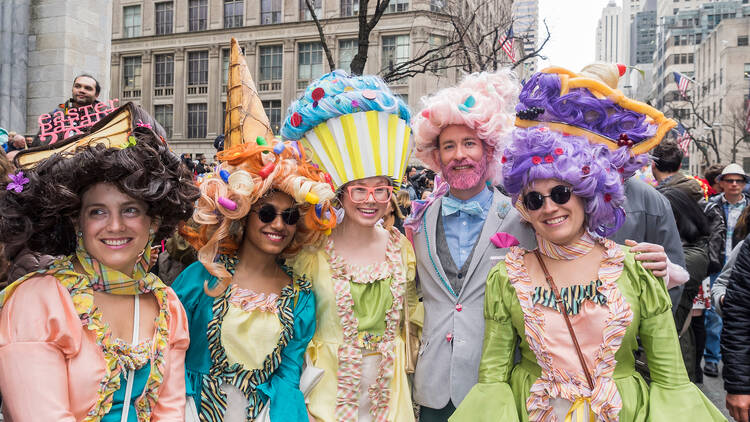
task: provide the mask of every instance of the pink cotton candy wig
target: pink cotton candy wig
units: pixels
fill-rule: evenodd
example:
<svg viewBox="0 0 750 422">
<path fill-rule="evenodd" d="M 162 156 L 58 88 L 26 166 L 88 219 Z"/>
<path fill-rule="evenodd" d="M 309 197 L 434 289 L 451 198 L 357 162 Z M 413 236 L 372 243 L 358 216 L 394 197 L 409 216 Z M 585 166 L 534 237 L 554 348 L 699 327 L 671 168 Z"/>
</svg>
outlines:
<svg viewBox="0 0 750 422">
<path fill-rule="evenodd" d="M 438 146 L 438 136 L 444 128 L 450 125 L 464 125 L 474 130 L 485 145 L 488 162 L 488 180 L 495 185 L 501 182 L 501 169 L 500 156 L 513 125 L 515 114 L 514 108 L 521 87 L 514 74 L 508 69 L 503 69 L 493 73 L 484 72 L 468 75 L 456 86 L 443 89 L 430 96 L 422 98 L 424 109 L 412 118 L 412 128 L 415 138 L 416 149 L 415 156 L 430 168 L 439 172 L 440 164 L 433 159 L 433 152 Z"/>
</svg>

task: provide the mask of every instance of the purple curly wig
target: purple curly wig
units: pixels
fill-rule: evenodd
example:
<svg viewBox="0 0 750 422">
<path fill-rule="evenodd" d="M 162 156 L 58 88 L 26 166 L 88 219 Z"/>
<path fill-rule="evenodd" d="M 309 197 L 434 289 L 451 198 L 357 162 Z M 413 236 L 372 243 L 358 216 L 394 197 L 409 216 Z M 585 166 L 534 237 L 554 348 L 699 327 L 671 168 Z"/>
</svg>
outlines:
<svg viewBox="0 0 750 422">
<path fill-rule="evenodd" d="M 573 193 L 584 200 L 587 225 L 589 231 L 603 237 L 608 236 L 617 231 L 626 219 L 622 205 L 625 201 L 623 182 L 623 176 L 626 165 L 631 159 L 628 149 L 624 146 L 613 151 L 604 145 L 590 143 L 585 138 L 566 135 L 540 127 L 526 129 L 518 128 L 514 130 L 511 141 L 506 148 L 502 157 L 504 186 L 515 204 L 525 188 L 540 179 L 555 179 L 569 183 L 573 189 Z"/>
</svg>

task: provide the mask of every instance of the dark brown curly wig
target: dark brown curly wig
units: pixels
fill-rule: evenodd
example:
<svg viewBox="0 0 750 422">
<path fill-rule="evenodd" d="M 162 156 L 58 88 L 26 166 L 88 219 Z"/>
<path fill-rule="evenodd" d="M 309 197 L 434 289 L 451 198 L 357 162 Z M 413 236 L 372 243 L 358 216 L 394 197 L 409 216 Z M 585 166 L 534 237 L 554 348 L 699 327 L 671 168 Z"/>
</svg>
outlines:
<svg viewBox="0 0 750 422">
<path fill-rule="evenodd" d="M 157 241 L 170 236 L 179 222 L 188 219 L 192 214 L 195 202 L 200 195 L 191 174 L 179 158 L 153 130 L 145 127 L 136 127 L 133 133 L 137 140 L 136 145 L 125 148 L 108 148 L 103 145 L 80 148 L 73 154 L 55 154 L 30 169 L 24 169 L 24 176 L 30 180 L 19 193 L 5 189 L 8 181 L 0 181 L 0 243 L 11 245 L 26 245 L 33 251 L 54 255 L 67 255 L 74 252 L 76 245 L 75 222 L 79 217 L 82 194 L 96 183 L 111 183 L 128 196 L 144 202 L 148 205 L 148 215 L 161 223 L 156 235 Z"/>
</svg>

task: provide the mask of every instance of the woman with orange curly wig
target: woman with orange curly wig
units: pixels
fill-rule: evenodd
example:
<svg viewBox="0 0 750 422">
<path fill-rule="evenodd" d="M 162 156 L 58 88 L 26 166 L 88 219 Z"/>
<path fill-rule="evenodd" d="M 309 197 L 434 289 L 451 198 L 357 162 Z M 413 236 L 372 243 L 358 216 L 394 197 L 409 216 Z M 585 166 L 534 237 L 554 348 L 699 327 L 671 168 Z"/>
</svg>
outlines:
<svg viewBox="0 0 750 422">
<path fill-rule="evenodd" d="M 201 226 L 197 231 L 183 226 L 183 234 L 198 251 L 199 261 L 187 268 L 172 285 L 187 311 L 192 342 L 186 356 L 186 375 L 187 395 L 193 399 L 202 421 L 254 421 L 265 409 L 274 421 L 302 421 L 308 419 L 304 398 L 299 386 L 305 350 L 315 330 L 315 299 L 307 280 L 284 266 L 284 258 L 293 255 L 303 247 L 317 242 L 335 224 L 335 217 L 324 218 L 330 214 L 328 202 L 334 195 L 331 186 L 324 181 L 325 173 L 306 163 L 299 147 L 277 141 L 273 147 L 260 140 L 256 143 L 239 145 L 219 153 L 220 164 L 213 176 L 205 179 L 200 186 L 201 194 L 193 219 Z"/>
</svg>

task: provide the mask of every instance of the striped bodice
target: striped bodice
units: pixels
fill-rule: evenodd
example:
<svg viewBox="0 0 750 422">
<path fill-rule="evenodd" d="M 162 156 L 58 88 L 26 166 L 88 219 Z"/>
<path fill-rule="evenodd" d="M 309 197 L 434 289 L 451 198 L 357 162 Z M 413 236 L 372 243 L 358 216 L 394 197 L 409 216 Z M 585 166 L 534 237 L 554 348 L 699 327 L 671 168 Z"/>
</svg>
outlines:
<svg viewBox="0 0 750 422">
<path fill-rule="evenodd" d="M 601 280 L 595 280 L 586 285 L 577 285 L 567 286 L 559 289 L 560 295 L 565 305 L 566 312 L 570 315 L 577 315 L 580 311 L 581 305 L 585 300 L 589 300 L 596 304 L 605 305 L 607 302 L 607 297 L 598 290 L 602 285 Z M 532 301 L 535 306 L 538 303 L 542 305 L 559 311 L 558 303 L 553 292 L 548 288 L 538 286 L 533 289 Z"/>
</svg>

